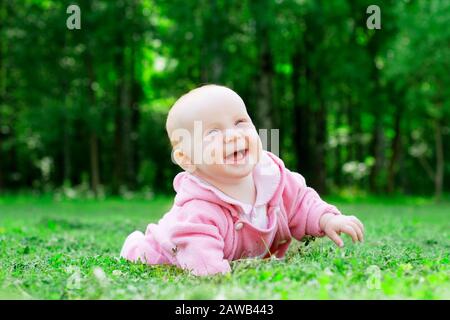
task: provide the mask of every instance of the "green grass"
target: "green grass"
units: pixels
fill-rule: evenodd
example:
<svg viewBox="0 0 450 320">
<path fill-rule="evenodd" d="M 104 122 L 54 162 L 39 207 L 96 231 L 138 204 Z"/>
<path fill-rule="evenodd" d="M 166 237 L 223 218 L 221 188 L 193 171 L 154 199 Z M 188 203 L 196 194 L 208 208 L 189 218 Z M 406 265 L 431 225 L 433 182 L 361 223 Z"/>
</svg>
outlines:
<svg viewBox="0 0 450 320">
<path fill-rule="evenodd" d="M 364 243 L 355 245 L 345 236 L 346 247 L 340 250 L 327 239 L 317 239 L 311 243 L 295 242 L 291 247 L 284 261 L 251 259 L 233 262 L 231 275 L 202 278 L 193 277 L 173 266 L 149 266 L 131 263 L 117 258 L 126 235 L 137 229 L 144 231 L 147 224 L 157 220 L 171 206 L 171 199 L 161 197 L 151 200 L 69 200 L 55 201 L 50 197 L 16 196 L 0 196 L 0 299 L 209 299 L 213 298 L 240 299 L 450 299 L 449 254 L 450 250 L 449 231 L 450 202 L 435 204 L 424 198 L 369 198 L 350 201 L 340 198 L 333 199 L 344 213 L 357 215 L 365 224 L 366 238 Z"/>
</svg>

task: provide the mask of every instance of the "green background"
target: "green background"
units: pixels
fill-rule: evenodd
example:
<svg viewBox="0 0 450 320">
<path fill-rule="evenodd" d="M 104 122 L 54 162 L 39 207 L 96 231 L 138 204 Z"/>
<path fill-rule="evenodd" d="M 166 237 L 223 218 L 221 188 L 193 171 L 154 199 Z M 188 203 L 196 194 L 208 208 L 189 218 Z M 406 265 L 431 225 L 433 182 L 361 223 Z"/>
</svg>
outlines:
<svg viewBox="0 0 450 320">
<path fill-rule="evenodd" d="M 171 162 L 169 145 L 164 128 L 165 117 L 172 103 L 183 93 L 202 84 L 215 83 L 229 86 L 241 95 L 257 128 L 280 129 L 280 155 L 288 167 L 303 174 L 309 184 L 323 193 L 358 192 L 371 193 L 440 195 L 449 189 L 450 164 L 446 152 L 449 148 L 450 80 L 450 3 L 443 0 L 390 1 L 336 0 L 331 1 L 245 0 L 172 1 L 146 0 L 114 1 L 76 1 L 81 11 L 81 30 L 69 30 L 66 26 L 68 1 L 1 1 L 0 9 L 0 191 L 33 190 L 40 192 L 66 191 L 77 186 L 90 190 L 89 195 L 172 192 L 172 178 L 179 169 Z M 381 30 L 368 30 L 366 7 L 376 3 L 381 9 Z"/>
</svg>

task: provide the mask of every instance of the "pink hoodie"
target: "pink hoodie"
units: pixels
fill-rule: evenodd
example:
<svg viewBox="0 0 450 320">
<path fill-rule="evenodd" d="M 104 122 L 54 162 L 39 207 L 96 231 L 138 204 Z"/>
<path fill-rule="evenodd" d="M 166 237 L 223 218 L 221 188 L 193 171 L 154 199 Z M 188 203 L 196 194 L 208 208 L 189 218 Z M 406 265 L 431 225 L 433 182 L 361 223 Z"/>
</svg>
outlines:
<svg viewBox="0 0 450 320">
<path fill-rule="evenodd" d="M 257 194 L 255 206 L 267 206 L 268 227 L 261 229 L 251 224 L 242 213 L 251 213 L 254 209 L 252 205 L 242 203 L 228 196 L 213 186 L 186 172 L 179 173 L 174 180 L 174 188 L 177 193 L 172 209 L 162 217 L 158 224 L 148 224 L 145 235 L 139 231 L 135 231 L 127 237 L 120 256 L 132 261 L 140 260 L 148 264 L 173 264 L 191 271 L 196 275 L 205 275 L 230 272 L 230 261 L 250 257 L 266 258 L 274 255 L 278 258 L 283 258 L 292 238 L 299 240 L 306 235 L 321 236 L 325 235 L 319 226 L 320 217 L 326 212 L 340 214 L 337 208 L 324 202 L 312 188 L 306 186 L 304 178 L 299 174 L 288 170 L 280 158 L 265 150 L 261 161 L 256 165 L 253 173 Z"/>
</svg>

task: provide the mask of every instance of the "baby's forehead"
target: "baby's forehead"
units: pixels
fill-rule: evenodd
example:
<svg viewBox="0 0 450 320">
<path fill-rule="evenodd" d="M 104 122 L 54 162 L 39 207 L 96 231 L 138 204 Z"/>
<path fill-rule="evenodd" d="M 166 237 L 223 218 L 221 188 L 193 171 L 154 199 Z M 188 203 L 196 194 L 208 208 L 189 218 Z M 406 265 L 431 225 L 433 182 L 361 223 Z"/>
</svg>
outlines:
<svg viewBox="0 0 450 320">
<path fill-rule="evenodd" d="M 225 107 L 225 108 L 230 107 L 233 105 L 242 105 L 245 109 L 245 104 L 237 93 L 230 89 L 226 87 L 214 85 L 207 85 L 193 90 L 188 93 L 179 99 L 179 103 L 189 105 L 192 107 L 195 107 L 199 109 L 204 108 Z"/>
<path fill-rule="evenodd" d="M 246 113 L 246 108 L 244 103 L 240 96 L 229 88 L 218 86 L 206 86 L 195 89 L 178 99 L 169 113 L 168 121 L 168 125 L 173 129 L 181 127 L 187 128 L 192 126 L 195 121 L 209 120 L 214 119 L 218 121 L 222 120 L 219 117 L 215 116 L 218 111 L 237 112 L 242 112 Z"/>
</svg>

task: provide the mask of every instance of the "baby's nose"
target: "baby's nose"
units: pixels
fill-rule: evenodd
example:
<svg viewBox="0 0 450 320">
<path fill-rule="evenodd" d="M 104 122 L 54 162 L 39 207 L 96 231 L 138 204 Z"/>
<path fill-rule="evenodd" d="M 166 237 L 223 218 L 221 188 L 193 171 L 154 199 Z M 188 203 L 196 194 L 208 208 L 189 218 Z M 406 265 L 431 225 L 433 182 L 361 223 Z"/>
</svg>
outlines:
<svg viewBox="0 0 450 320">
<path fill-rule="evenodd" d="M 239 130 L 231 129 L 229 129 L 225 131 L 225 133 L 224 138 L 226 143 L 231 142 L 241 137 L 241 132 L 240 134 Z"/>
</svg>

